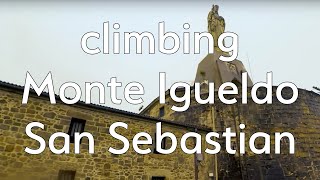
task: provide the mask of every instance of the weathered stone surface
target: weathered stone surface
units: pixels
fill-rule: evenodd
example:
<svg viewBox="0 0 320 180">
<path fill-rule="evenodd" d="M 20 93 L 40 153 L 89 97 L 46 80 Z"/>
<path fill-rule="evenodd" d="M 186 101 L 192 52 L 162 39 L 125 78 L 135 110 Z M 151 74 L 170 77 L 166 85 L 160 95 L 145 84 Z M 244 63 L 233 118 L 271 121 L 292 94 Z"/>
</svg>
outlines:
<svg viewBox="0 0 320 180">
<path fill-rule="evenodd" d="M 70 106 L 59 103 L 51 105 L 48 99 L 34 96 L 29 96 L 29 101 L 27 105 L 21 105 L 21 95 L 8 90 L 0 88 L 0 100 L 1 104 L 0 117 L 1 121 L 0 126 L 0 179 L 9 180 L 15 179 L 38 180 L 57 179 L 59 170 L 69 170 L 76 171 L 76 180 L 81 179 L 92 179 L 115 180 L 122 179 L 126 180 L 131 179 L 142 179 L 149 180 L 153 176 L 165 176 L 166 180 L 183 179 L 190 180 L 194 179 L 195 172 L 194 161 L 194 155 L 187 155 L 180 149 L 179 144 L 176 151 L 169 155 L 156 154 L 140 155 L 135 152 L 132 147 L 132 140 L 134 135 L 140 132 L 146 132 L 152 135 L 155 133 L 156 121 L 149 120 L 125 115 L 77 106 Z M 39 148 L 39 143 L 25 135 L 25 128 L 28 123 L 36 121 L 44 124 L 46 129 L 34 128 L 32 131 L 36 134 L 43 137 L 47 143 L 51 134 L 58 132 L 68 132 L 69 127 L 72 117 L 79 118 L 86 120 L 85 131 L 94 135 L 95 143 L 95 154 L 88 154 L 88 140 L 83 139 L 80 149 L 80 154 L 74 155 L 74 144 L 70 145 L 71 154 L 66 154 L 56 155 L 49 151 L 48 146 L 44 152 L 38 155 L 31 155 L 24 152 L 25 146 L 34 149 Z M 109 147 L 121 147 L 124 145 L 120 141 L 112 137 L 109 133 L 109 129 L 110 125 L 119 121 L 124 122 L 128 124 L 128 130 L 121 128 L 116 131 L 129 139 L 131 146 L 128 152 L 123 155 L 113 155 L 107 151 Z M 200 179 L 208 179 L 208 174 L 213 168 L 212 155 L 204 155 L 203 165 L 199 165 L 199 172 L 206 175 L 200 176 Z M 166 125 L 164 122 L 162 130 L 172 132 L 180 139 L 183 134 L 190 131 L 184 127 L 176 125 Z M 56 142 L 56 147 L 61 147 L 63 142 L 60 138 Z M 153 150 L 153 145 L 144 145 L 140 148 L 150 147 Z M 187 147 L 192 147 L 194 143 L 190 142 Z M 18 109 L 26 109 L 22 111 Z"/>
<path fill-rule="evenodd" d="M 214 126 L 217 132 L 221 132 L 230 127 L 233 132 L 237 132 L 237 138 L 235 142 L 239 142 L 239 134 L 240 130 L 238 125 L 243 122 L 247 127 L 243 130 L 246 134 L 246 152 L 243 156 L 235 155 L 230 155 L 225 152 L 225 148 L 218 154 L 218 164 L 219 178 L 224 179 L 240 178 L 245 179 L 316 179 L 320 176 L 320 130 L 320 96 L 316 93 L 301 89 L 299 89 L 299 98 L 295 103 L 288 105 L 281 104 L 273 95 L 273 104 L 265 105 L 259 105 L 254 103 L 249 96 L 248 104 L 241 104 L 241 98 L 237 97 L 238 103 L 231 105 L 222 104 L 216 97 L 214 105 L 198 105 L 193 97 L 189 110 L 182 113 L 175 112 L 170 109 L 173 104 L 178 105 L 167 97 L 166 101 L 169 105 L 162 105 L 156 102 L 143 111 L 147 115 L 157 117 L 159 114 L 159 108 L 164 107 L 165 111 L 164 118 L 174 121 L 183 122 L 190 124 L 199 124 L 213 127 L 214 120 Z M 281 143 L 281 155 L 274 155 L 274 144 L 271 144 L 271 155 L 255 155 L 248 149 L 248 137 L 257 132 L 265 132 L 272 135 L 276 132 L 291 132 L 295 138 L 295 148 L 296 150 L 294 155 L 289 154 L 289 147 L 287 142 Z M 291 98 L 292 90 L 284 89 L 282 94 L 285 99 Z M 263 89 L 258 92 L 261 97 L 265 97 L 265 92 Z M 221 147 L 225 147 L 224 138 L 220 140 Z M 234 147 L 238 147 L 238 143 L 234 143 Z M 185 92 L 179 92 L 181 95 Z M 206 97 L 206 94 L 201 95 Z"/>
<path fill-rule="evenodd" d="M 46 112 L 42 115 L 45 117 L 53 119 L 56 115 L 56 113 L 52 112 Z"/>
</svg>

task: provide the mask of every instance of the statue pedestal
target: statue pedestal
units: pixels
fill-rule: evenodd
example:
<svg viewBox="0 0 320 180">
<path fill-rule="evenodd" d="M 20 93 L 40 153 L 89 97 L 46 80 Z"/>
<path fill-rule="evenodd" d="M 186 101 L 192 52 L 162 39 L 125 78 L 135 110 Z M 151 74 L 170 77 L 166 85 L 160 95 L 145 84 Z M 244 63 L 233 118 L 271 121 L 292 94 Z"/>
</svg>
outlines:
<svg viewBox="0 0 320 180">
<path fill-rule="evenodd" d="M 217 89 L 225 82 L 232 82 L 236 84 L 237 85 L 241 85 L 241 81 L 242 81 L 241 77 L 243 72 L 247 72 L 244 66 L 241 61 L 237 60 L 236 60 L 229 62 L 225 62 L 218 59 L 222 55 L 226 56 L 227 54 L 223 52 L 219 51 L 215 51 L 214 54 L 209 54 L 199 63 L 196 76 L 195 81 L 201 83 L 205 81 L 212 82 L 214 82 L 215 86 L 215 89 Z M 248 75 L 248 87 L 254 86 L 251 79 Z"/>
</svg>

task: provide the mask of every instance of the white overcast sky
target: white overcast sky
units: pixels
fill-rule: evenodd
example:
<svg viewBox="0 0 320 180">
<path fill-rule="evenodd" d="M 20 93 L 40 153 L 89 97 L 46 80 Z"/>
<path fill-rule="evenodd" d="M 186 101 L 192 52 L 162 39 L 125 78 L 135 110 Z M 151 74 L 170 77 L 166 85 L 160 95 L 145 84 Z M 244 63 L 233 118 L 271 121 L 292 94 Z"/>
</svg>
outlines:
<svg viewBox="0 0 320 180">
<path fill-rule="evenodd" d="M 195 77 L 197 65 L 207 53 L 207 49 L 203 48 L 200 54 L 184 55 L 181 50 L 173 55 L 165 55 L 157 52 L 153 55 L 148 55 L 146 48 L 143 55 L 130 54 L 110 55 L 101 54 L 92 56 L 83 52 L 80 46 L 80 40 L 83 34 L 89 31 L 96 31 L 102 33 L 102 23 L 108 21 L 112 23 L 118 22 L 121 26 L 119 32 L 144 31 L 150 31 L 157 37 L 157 22 L 166 21 L 166 31 L 174 31 L 182 37 L 183 30 L 182 25 L 187 22 L 191 25 L 190 32 L 199 32 L 206 31 L 207 25 L 207 15 L 211 8 L 213 1 L 200 1 L 196 3 L 177 1 L 173 3 L 169 1 L 154 3 L 146 3 L 149 1 L 141 1 L 134 4 L 127 1 L 120 3 L 103 3 L 99 1 L 90 3 L 78 2 L 58 3 L 40 3 L 40 1 L 32 1 L 24 4 L 20 0 L 18 3 L 0 2 L 0 80 L 16 84 L 23 85 L 28 70 L 39 84 L 50 70 L 52 72 L 56 93 L 63 82 L 71 81 L 76 82 L 84 89 L 84 83 L 97 81 L 105 83 L 112 77 L 117 77 L 124 85 L 132 81 L 138 81 L 145 86 L 144 107 L 158 96 L 158 72 L 166 72 L 168 86 L 177 81 L 192 82 Z M 278 3 L 274 1 L 267 3 L 262 2 L 244 1 L 239 2 L 233 1 L 216 2 L 220 7 L 220 14 L 226 19 L 226 30 L 239 34 L 239 54 L 238 59 L 243 62 L 255 82 L 264 81 L 267 72 L 272 71 L 274 76 L 274 85 L 287 81 L 295 83 L 298 87 L 311 90 L 313 86 L 320 86 L 319 75 L 320 60 L 318 55 L 320 38 L 320 3 L 309 1 L 302 3 L 294 1 L 287 3 Z M 106 95 L 107 106 L 137 112 L 141 105 L 134 106 L 126 103 L 123 97 L 123 93 L 120 88 L 117 95 L 124 100 L 121 105 L 115 105 L 110 102 L 109 94 Z M 90 45 L 94 46 L 98 45 L 102 49 L 102 40 L 90 40 Z M 97 96 L 94 94 L 94 103 L 98 102 Z M 68 92 L 71 96 L 73 92 Z"/>
</svg>

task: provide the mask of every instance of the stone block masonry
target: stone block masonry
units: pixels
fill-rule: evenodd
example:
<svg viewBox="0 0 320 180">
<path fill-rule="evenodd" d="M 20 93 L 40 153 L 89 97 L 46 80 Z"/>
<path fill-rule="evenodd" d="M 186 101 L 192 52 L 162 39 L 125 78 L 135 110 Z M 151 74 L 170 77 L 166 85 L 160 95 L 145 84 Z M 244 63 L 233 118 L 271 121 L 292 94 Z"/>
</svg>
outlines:
<svg viewBox="0 0 320 180">
<path fill-rule="evenodd" d="M 75 180 L 103 179 L 108 180 L 112 179 L 131 180 L 140 179 L 149 180 L 153 177 L 164 177 L 168 180 L 181 179 L 195 179 L 195 175 L 200 179 L 209 179 L 209 173 L 213 173 L 213 155 L 203 154 L 202 160 L 197 160 L 194 155 L 186 155 L 179 147 L 173 154 L 167 155 L 152 153 L 148 155 L 138 155 L 131 146 L 129 150 L 125 155 L 116 155 L 110 154 L 107 150 L 110 146 L 121 149 L 123 145 L 122 142 L 112 137 L 107 133 L 109 127 L 112 123 L 120 121 L 128 124 L 129 129 L 119 129 L 118 132 L 127 137 L 131 143 L 134 135 L 143 131 L 154 135 L 157 119 L 106 108 L 90 105 L 78 104 L 70 106 L 58 102 L 56 105 L 51 105 L 47 96 L 39 97 L 32 95 L 27 105 L 21 105 L 22 92 L 22 88 L 2 83 L 0 87 L 0 177 L 5 180 L 18 179 L 32 180 L 53 179 L 55 180 L 64 176 L 74 177 Z M 30 147 L 35 149 L 39 147 L 39 142 L 29 138 L 25 133 L 25 128 L 28 123 L 35 121 L 45 124 L 45 130 L 35 129 L 32 131 L 42 137 L 47 141 L 51 134 L 58 132 L 68 132 L 72 117 L 85 120 L 85 125 L 84 130 L 91 133 L 94 137 L 95 141 L 95 154 L 88 154 L 88 139 L 83 139 L 81 145 L 80 154 L 73 154 L 73 144 L 71 143 L 70 147 L 71 153 L 64 155 L 56 155 L 50 152 L 48 148 L 42 153 L 38 155 L 31 155 L 24 152 L 24 147 Z M 173 132 L 179 139 L 184 133 L 192 131 L 196 126 L 191 126 L 159 120 L 162 122 L 164 131 Z M 199 128 L 198 133 L 207 133 L 208 129 L 204 128 Z M 56 146 L 61 148 L 63 141 L 57 140 Z M 193 147 L 193 140 L 187 142 L 189 147 Z"/>
<path fill-rule="evenodd" d="M 244 155 L 231 155 L 223 151 L 217 154 L 218 174 L 221 179 L 265 179 L 318 179 L 320 176 L 320 150 L 319 141 L 320 135 L 319 131 L 320 125 L 320 95 L 310 91 L 299 89 L 299 97 L 293 104 L 287 105 L 280 103 L 273 94 L 273 104 L 267 104 L 259 105 L 250 100 L 247 104 L 241 104 L 241 98 L 238 98 L 238 103 L 231 105 L 227 105 L 218 101 L 213 105 L 198 105 L 193 98 L 191 105 L 188 111 L 182 113 L 173 111 L 169 108 L 175 103 L 166 95 L 166 105 L 159 104 L 157 99 L 146 108 L 142 113 L 157 117 L 161 108 L 164 112 L 160 115 L 174 122 L 205 125 L 213 128 L 217 132 L 223 132 L 227 127 L 231 127 L 232 131 L 238 134 L 242 131 L 238 128 L 240 123 L 247 125 L 244 130 L 249 138 L 255 132 L 265 132 L 269 134 L 276 132 L 291 132 L 295 138 L 295 154 L 289 154 L 289 145 L 287 139 L 284 139 L 281 144 L 281 154 L 275 156 L 274 149 L 274 144 L 271 144 L 271 154 L 263 155 L 255 155 L 247 148 Z M 282 94 L 284 98 L 290 98 L 292 94 L 291 89 L 284 89 Z M 239 146 L 239 139 L 233 138 L 233 147 L 238 150 Z M 259 92 L 259 96 L 264 97 L 266 92 L 263 88 Z M 248 148 L 248 143 L 249 139 L 247 137 L 246 141 L 246 147 Z M 223 148 L 224 142 L 218 140 Z M 274 142 L 274 136 L 271 136 L 271 142 Z M 261 141 L 257 141 L 257 146 L 261 145 Z M 205 91 L 202 96 L 207 97 Z M 273 90 L 275 93 L 276 86 Z"/>
</svg>

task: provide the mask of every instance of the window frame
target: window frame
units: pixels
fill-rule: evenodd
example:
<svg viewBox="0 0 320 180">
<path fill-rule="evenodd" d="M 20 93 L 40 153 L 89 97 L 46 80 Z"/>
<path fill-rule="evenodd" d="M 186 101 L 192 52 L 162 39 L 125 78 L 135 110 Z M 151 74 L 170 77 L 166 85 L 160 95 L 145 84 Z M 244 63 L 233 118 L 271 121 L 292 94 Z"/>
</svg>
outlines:
<svg viewBox="0 0 320 180">
<path fill-rule="evenodd" d="M 165 114 L 165 110 L 164 106 L 163 106 L 159 108 L 159 118 L 163 117 Z"/>
<path fill-rule="evenodd" d="M 74 136 L 75 132 L 82 133 L 84 132 L 85 124 L 86 124 L 86 120 L 81 119 L 72 117 L 71 120 L 69 127 L 68 133 L 67 134 L 69 135 L 70 139 L 70 143 L 74 143 Z M 80 131 L 77 131 L 75 129 L 72 135 L 73 128 L 75 125 L 76 124 L 80 124 L 83 125 L 79 128 L 81 128 Z M 81 144 L 81 140 L 82 140 L 81 138 L 80 142 Z"/>
<path fill-rule="evenodd" d="M 166 149 L 167 144 L 166 140 L 167 142 L 167 137 L 164 137 L 162 140 L 161 144 L 161 148 L 164 149 Z M 154 135 L 154 146 L 153 153 L 156 154 L 162 154 L 156 150 L 156 142 L 157 144 L 156 139 L 156 132 Z"/>
<path fill-rule="evenodd" d="M 59 170 L 58 176 L 58 180 L 75 180 L 76 171 L 70 170 Z M 70 177 L 65 177 L 67 175 Z"/>
</svg>

